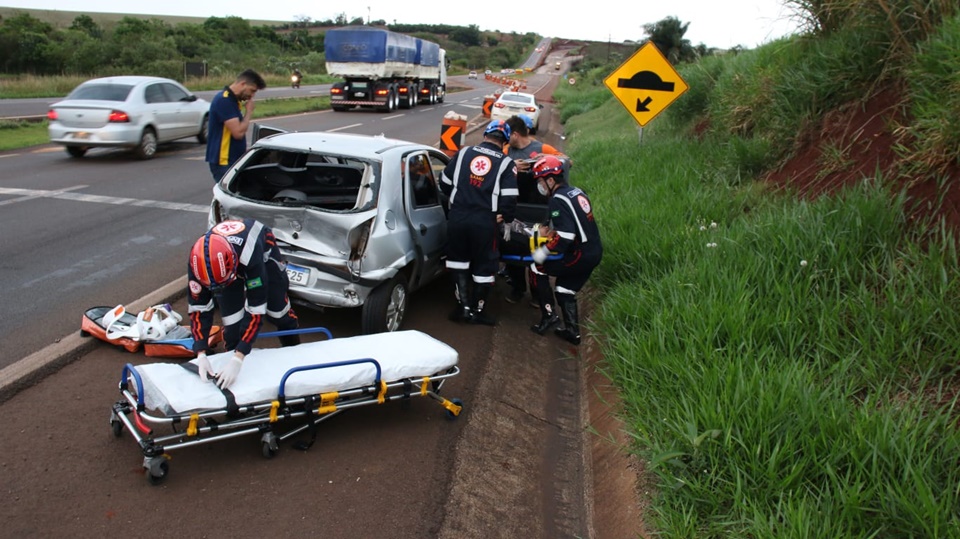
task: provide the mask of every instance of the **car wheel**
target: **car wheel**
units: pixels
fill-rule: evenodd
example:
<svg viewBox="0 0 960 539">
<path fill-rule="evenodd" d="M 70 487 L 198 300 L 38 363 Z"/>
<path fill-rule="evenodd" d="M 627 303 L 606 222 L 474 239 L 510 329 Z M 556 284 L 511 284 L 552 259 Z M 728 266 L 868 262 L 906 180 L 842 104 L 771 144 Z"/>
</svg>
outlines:
<svg viewBox="0 0 960 539">
<path fill-rule="evenodd" d="M 202 120 L 200 132 L 198 133 L 197 138 L 200 144 L 206 144 L 208 137 L 208 127 L 209 129 L 208 121 L 208 117 L 209 116 L 205 115 Z"/>
<path fill-rule="evenodd" d="M 88 149 L 87 147 L 79 146 L 66 146 L 66 150 L 69 155 L 75 158 L 81 158 L 84 156 Z"/>
<path fill-rule="evenodd" d="M 530 133 L 531 135 L 535 135 L 538 131 L 539 129 L 539 125 L 537 124 L 532 128 L 530 129 Z"/>
<path fill-rule="evenodd" d="M 363 306 L 361 329 L 363 334 L 368 334 L 397 331 L 401 326 L 406 309 L 407 293 L 406 286 L 400 277 L 395 277 L 389 281 L 383 283 L 373 290 Z"/>
<path fill-rule="evenodd" d="M 157 137 L 152 128 L 146 128 L 143 132 L 139 143 L 134 152 L 137 158 L 143 160 L 151 159 L 155 155 L 157 148 Z"/>
</svg>

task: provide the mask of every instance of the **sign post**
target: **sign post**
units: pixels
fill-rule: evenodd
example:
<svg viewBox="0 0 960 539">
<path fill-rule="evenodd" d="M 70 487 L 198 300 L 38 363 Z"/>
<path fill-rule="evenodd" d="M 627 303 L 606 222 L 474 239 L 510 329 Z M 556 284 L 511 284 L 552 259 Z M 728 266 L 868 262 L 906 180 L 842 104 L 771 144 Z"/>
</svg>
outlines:
<svg viewBox="0 0 960 539">
<path fill-rule="evenodd" d="M 641 131 L 656 116 L 683 94 L 689 87 L 653 42 L 648 42 L 604 80 L 605 84 L 640 126 Z"/>
</svg>

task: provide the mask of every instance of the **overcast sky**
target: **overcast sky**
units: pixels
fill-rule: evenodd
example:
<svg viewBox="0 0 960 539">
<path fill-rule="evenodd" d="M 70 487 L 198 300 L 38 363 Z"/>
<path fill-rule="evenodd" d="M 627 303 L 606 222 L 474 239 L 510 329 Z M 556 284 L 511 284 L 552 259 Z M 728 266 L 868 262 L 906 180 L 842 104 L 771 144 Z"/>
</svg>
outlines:
<svg viewBox="0 0 960 539">
<path fill-rule="evenodd" d="M 598 41 L 641 40 L 644 36 L 642 26 L 672 16 L 689 25 L 686 37 L 694 46 L 702 43 L 710 47 L 728 48 L 738 45 L 750 48 L 795 32 L 797 27 L 791 10 L 780 0 L 683 0 L 626 2 L 622 0 L 603 0 L 539 2 L 463 1 L 454 8 L 425 8 L 434 2 L 371 0 L 345 3 L 280 0 L 255 1 L 245 0 L 168 0 L 152 3 L 109 0 L 0 0 L 3 6 L 71 11 L 173 15 L 197 17 L 236 16 L 251 20 L 291 21 L 304 18 L 315 20 L 335 19 L 342 12 L 349 20 L 360 17 L 399 23 L 447 24 L 465 26 L 475 24 L 482 30 L 525 33 L 534 32 L 543 36 Z M 452 4 L 436 2 L 446 7 Z"/>
</svg>

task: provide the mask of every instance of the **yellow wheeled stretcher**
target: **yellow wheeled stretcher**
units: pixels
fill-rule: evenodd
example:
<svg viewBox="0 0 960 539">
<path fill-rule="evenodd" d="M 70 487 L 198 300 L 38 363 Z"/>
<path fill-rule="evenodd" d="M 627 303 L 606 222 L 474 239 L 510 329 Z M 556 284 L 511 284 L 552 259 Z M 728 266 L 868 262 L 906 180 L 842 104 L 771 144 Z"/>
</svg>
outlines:
<svg viewBox="0 0 960 539">
<path fill-rule="evenodd" d="M 447 418 L 455 419 L 461 412 L 462 404 L 459 399 L 448 400 L 438 394 L 445 380 L 459 373 L 457 350 L 420 331 L 403 331 L 334 339 L 326 328 L 274 332 L 270 335 L 323 332 L 327 340 L 274 349 L 255 349 L 245 357 L 239 376 L 229 389 L 220 389 L 214 381 L 201 381 L 195 362 L 124 365 L 119 386 L 122 398 L 113 405 L 110 416 L 110 427 L 117 438 L 127 430 L 140 446 L 148 479 L 152 485 L 162 483 L 169 471 L 168 453 L 173 450 L 248 434 L 259 434 L 263 456 L 269 458 L 277 452 L 280 442 L 308 429 L 315 435 L 315 425 L 350 408 L 419 396 L 428 396 L 445 407 Z M 214 372 L 231 359 L 232 352 L 208 356 Z M 303 421 L 287 432 L 278 433 L 280 422 L 298 418 Z M 155 431 L 156 426 L 170 427 L 171 432 L 163 435 Z"/>
</svg>

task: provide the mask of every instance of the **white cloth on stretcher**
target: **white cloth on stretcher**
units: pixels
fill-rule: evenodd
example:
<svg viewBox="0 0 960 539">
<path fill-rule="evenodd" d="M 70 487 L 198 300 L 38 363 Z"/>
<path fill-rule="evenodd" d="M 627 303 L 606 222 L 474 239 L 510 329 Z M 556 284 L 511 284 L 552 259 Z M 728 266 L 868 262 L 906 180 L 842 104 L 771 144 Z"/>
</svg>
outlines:
<svg viewBox="0 0 960 539">
<path fill-rule="evenodd" d="M 458 353 L 452 347 L 424 333 L 412 330 L 332 339 L 281 348 L 252 350 L 245 358 L 238 378 L 230 388 L 238 405 L 266 402 L 278 398 L 281 379 L 286 372 L 296 367 L 370 358 L 378 362 L 381 368 L 381 380 L 388 383 L 410 378 L 420 378 L 444 372 L 458 363 Z M 179 414 L 196 411 L 220 410 L 227 408 L 227 399 L 212 381 L 202 382 L 198 375 L 186 369 L 178 363 L 156 363 L 135 366 L 143 381 L 144 403 L 148 410 L 158 410 L 165 414 Z M 302 371 L 289 376 L 283 393 L 287 398 L 360 388 L 375 383 L 377 370 L 370 362 L 360 364 Z M 216 373 L 233 356 L 232 351 L 208 356 L 213 369 Z"/>
</svg>

